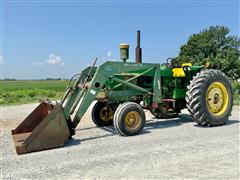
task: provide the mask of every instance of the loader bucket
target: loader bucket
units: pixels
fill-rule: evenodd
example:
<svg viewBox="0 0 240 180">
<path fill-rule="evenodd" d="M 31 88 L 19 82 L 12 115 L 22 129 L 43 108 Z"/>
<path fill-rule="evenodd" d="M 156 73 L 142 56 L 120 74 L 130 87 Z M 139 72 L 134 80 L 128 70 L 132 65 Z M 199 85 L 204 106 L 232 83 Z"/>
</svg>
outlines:
<svg viewBox="0 0 240 180">
<path fill-rule="evenodd" d="M 41 102 L 37 108 L 35 108 L 31 114 L 27 116 L 27 117 L 16 129 L 12 130 L 12 135 L 13 139 L 16 149 L 17 154 L 21 154 L 47 149 L 58 147 L 64 145 L 65 141 L 69 138 L 70 134 L 64 114 L 63 109 L 61 105 L 55 106 L 50 104 L 46 102 Z"/>
</svg>

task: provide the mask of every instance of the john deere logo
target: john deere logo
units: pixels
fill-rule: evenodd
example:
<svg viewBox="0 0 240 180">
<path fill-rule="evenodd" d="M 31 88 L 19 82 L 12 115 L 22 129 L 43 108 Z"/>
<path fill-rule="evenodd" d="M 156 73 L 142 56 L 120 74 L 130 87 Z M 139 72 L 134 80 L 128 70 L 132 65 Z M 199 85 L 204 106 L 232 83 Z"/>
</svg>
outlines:
<svg viewBox="0 0 240 180">
<path fill-rule="evenodd" d="M 108 71 L 112 71 L 112 67 L 110 66 L 106 66 L 105 70 Z"/>
</svg>

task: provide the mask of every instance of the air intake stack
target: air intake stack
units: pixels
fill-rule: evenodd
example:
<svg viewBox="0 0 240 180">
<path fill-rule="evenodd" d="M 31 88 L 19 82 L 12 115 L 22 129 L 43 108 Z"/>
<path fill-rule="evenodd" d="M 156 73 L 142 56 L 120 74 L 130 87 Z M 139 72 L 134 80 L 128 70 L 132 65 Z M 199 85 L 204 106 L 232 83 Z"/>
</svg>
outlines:
<svg viewBox="0 0 240 180">
<path fill-rule="evenodd" d="M 129 59 L 129 45 L 125 43 L 121 43 L 123 44 L 120 44 L 120 58 L 124 61 L 122 62 L 126 62 L 127 59 Z"/>
</svg>

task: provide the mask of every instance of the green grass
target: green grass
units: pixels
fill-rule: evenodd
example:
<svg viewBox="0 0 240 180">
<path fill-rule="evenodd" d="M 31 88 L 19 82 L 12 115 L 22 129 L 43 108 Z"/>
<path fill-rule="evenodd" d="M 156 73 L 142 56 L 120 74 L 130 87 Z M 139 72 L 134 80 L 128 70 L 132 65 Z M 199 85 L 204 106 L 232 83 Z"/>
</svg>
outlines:
<svg viewBox="0 0 240 180">
<path fill-rule="evenodd" d="M 42 81 L 0 81 L 1 85 L 0 94 L 0 105 L 22 104 L 24 103 L 37 102 L 44 99 L 53 99 L 51 100 L 61 99 L 61 98 L 64 93 L 67 86 L 68 81 L 56 80 L 44 80 Z M 240 105 L 240 82 L 234 82 L 232 83 L 234 94 L 234 104 L 236 105 Z"/>
<path fill-rule="evenodd" d="M 240 82 L 233 82 L 232 84 L 234 95 L 233 93 L 234 103 L 236 105 L 240 105 Z"/>
<path fill-rule="evenodd" d="M 19 104 L 34 102 L 37 102 L 44 99 L 61 99 L 62 96 L 67 86 L 68 81 L 56 80 L 52 80 L 48 81 L 0 81 L 1 85 L 0 94 L 0 105 Z"/>
</svg>

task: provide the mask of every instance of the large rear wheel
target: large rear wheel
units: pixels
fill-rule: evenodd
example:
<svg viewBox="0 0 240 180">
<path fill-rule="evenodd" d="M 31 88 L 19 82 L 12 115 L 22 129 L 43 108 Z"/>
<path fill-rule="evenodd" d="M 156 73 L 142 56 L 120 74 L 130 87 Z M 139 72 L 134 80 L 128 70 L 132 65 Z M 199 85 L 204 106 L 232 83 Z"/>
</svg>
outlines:
<svg viewBox="0 0 240 180">
<path fill-rule="evenodd" d="M 197 74 L 197 76 L 191 81 L 186 94 L 186 101 L 188 109 L 192 117 L 193 121 L 197 122 L 200 125 L 206 125 L 211 126 L 224 124 L 229 118 L 231 114 L 233 103 L 233 96 L 231 84 L 226 75 L 220 71 L 211 69 L 209 70 L 204 70 Z"/>
</svg>

